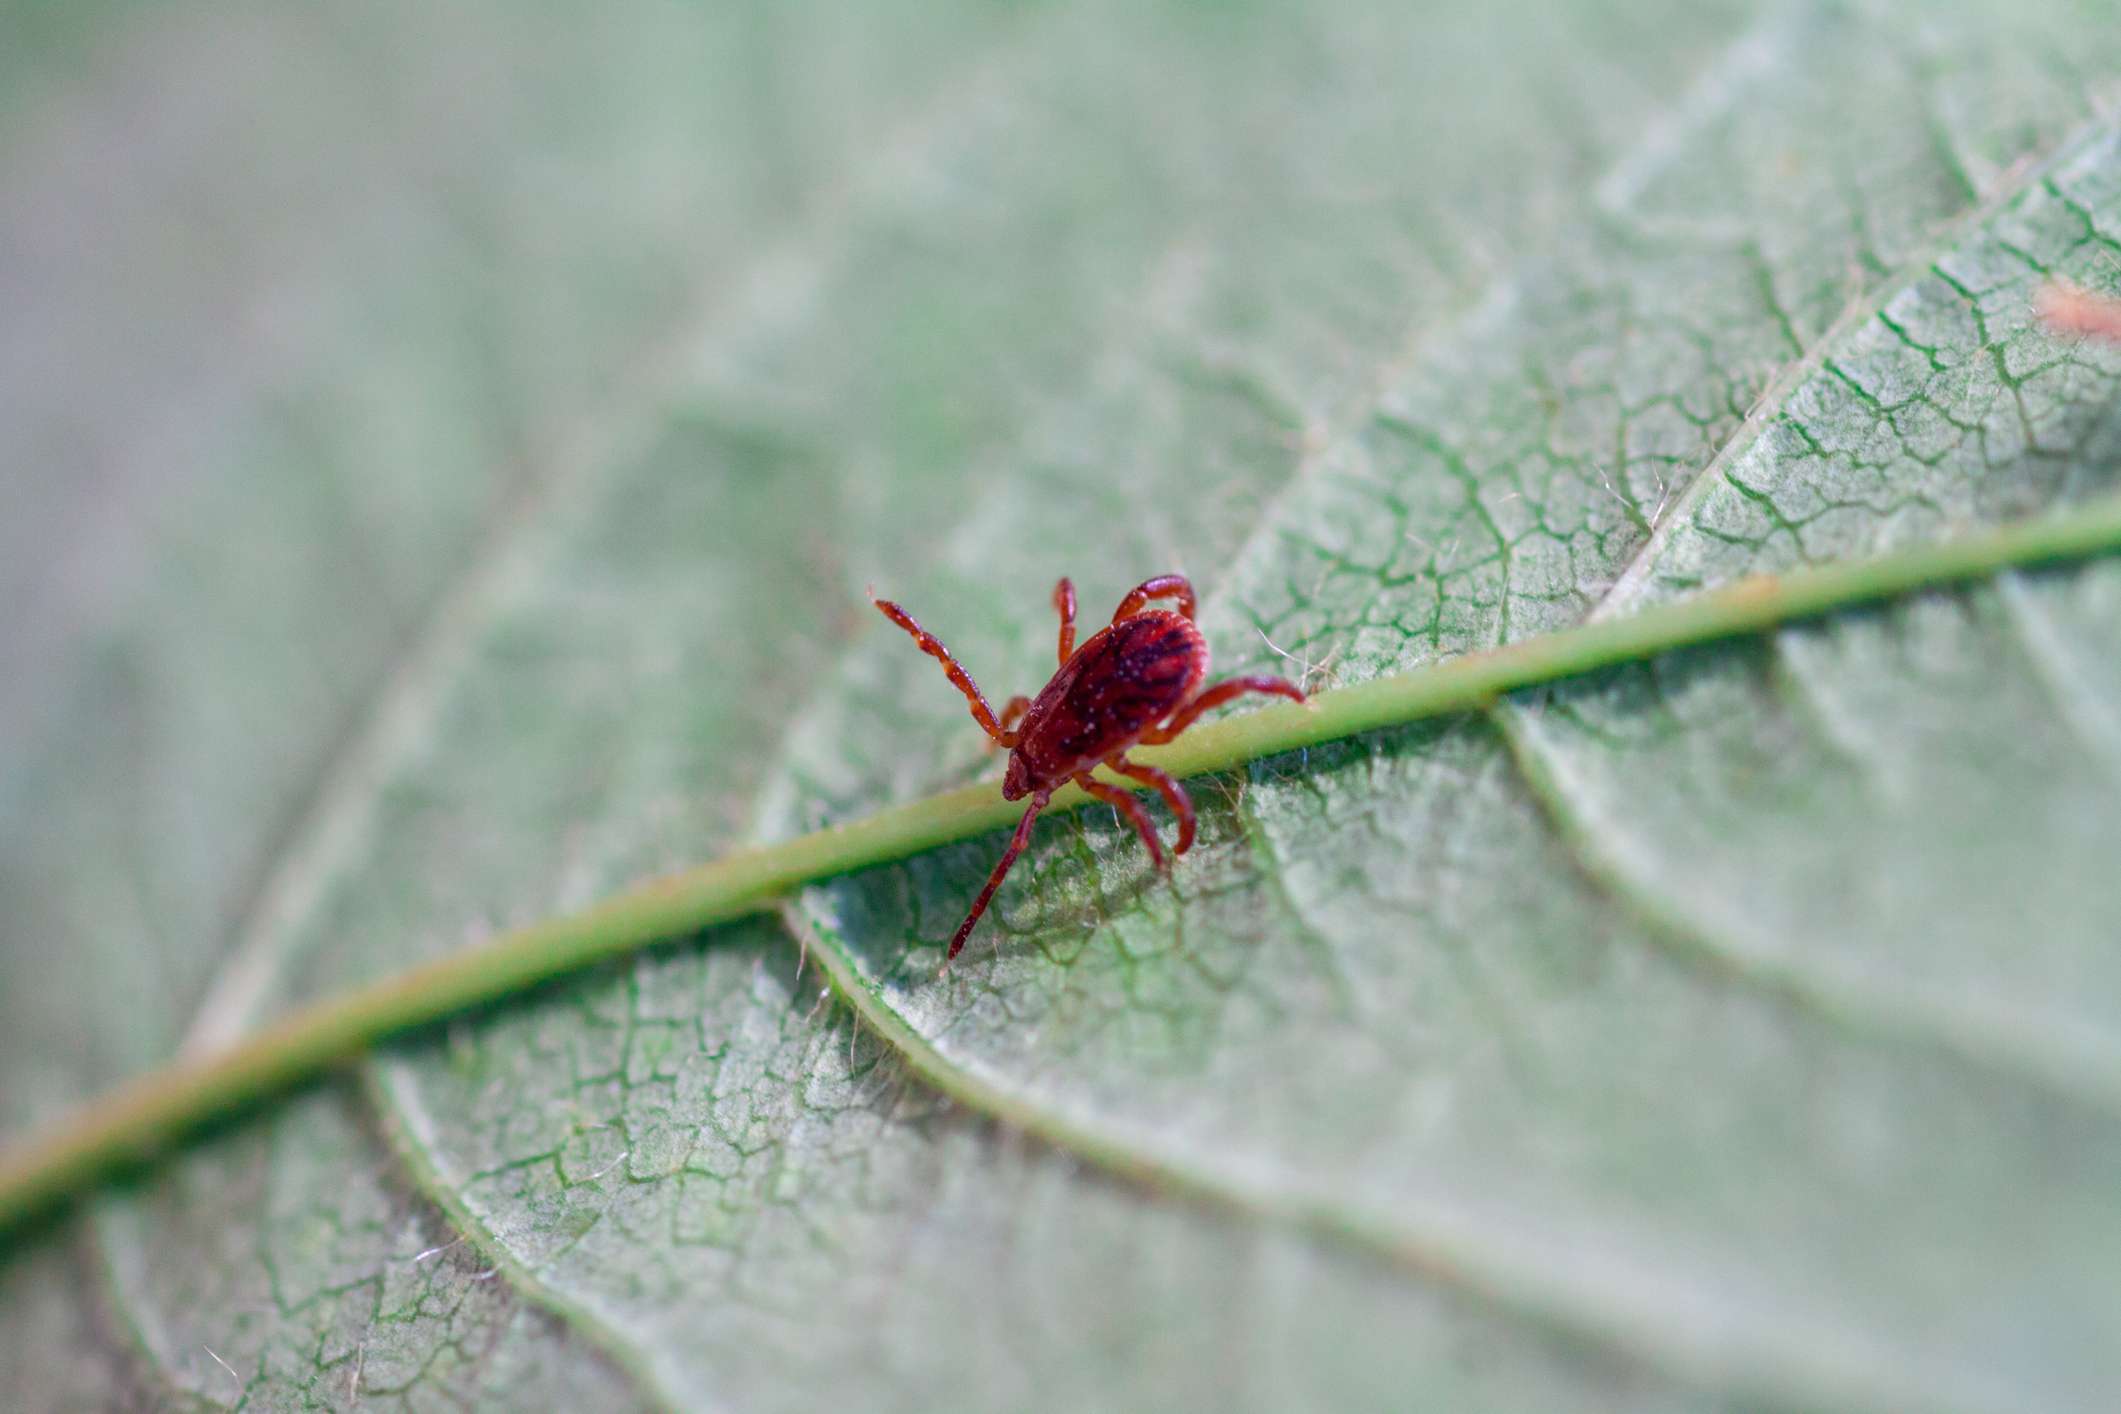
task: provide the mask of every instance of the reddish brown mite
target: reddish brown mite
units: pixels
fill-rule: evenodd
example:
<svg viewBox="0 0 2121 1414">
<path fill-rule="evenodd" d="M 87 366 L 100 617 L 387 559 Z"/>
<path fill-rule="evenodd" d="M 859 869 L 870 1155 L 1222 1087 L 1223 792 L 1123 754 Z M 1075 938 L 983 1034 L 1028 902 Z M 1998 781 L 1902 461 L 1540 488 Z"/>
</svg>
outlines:
<svg viewBox="0 0 2121 1414">
<path fill-rule="evenodd" d="M 942 664 L 951 683 L 965 695 L 975 720 L 996 745 L 1011 750 L 1003 785 L 1004 799 L 1031 798 L 1011 841 L 953 938 L 945 961 L 955 958 L 1028 840 L 1035 819 L 1057 789 L 1071 780 L 1130 819 L 1159 871 L 1168 867 L 1153 824 L 1133 792 L 1098 781 L 1089 773 L 1100 763 L 1158 790 L 1180 822 L 1175 852 L 1185 854 L 1195 838 L 1195 817 L 1189 798 L 1175 779 L 1157 768 L 1128 760 L 1124 753 L 1134 745 L 1171 742 L 1202 714 L 1248 692 L 1270 693 L 1303 702 L 1306 695 L 1296 685 L 1275 677 L 1246 675 L 1202 689 L 1210 654 L 1195 622 L 1196 596 L 1185 576 L 1173 574 L 1150 578 L 1124 596 L 1109 625 L 1077 647 L 1075 640 L 1076 597 L 1070 579 L 1059 580 L 1052 598 L 1059 615 L 1058 670 L 1035 698 L 1012 697 L 998 719 L 975 683 L 944 646 L 895 603 L 874 599 L 877 608 Z M 1145 607 L 1156 599 L 1176 599 L 1177 612 Z"/>
</svg>

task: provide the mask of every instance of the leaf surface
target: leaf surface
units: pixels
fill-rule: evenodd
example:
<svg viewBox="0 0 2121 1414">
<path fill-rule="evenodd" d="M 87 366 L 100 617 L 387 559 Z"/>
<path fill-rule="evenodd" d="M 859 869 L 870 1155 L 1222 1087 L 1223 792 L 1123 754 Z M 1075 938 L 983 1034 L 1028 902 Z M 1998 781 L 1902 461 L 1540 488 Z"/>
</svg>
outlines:
<svg viewBox="0 0 2121 1414">
<path fill-rule="evenodd" d="M 220 349 L 248 329 L 253 361 L 189 360 L 137 338 L 115 293 L 42 305 L 102 399 L 137 380 L 126 418 L 92 419 L 60 378 L 10 422 L 14 464 L 89 435 L 103 492 L 25 478 L 41 510 L 7 564 L 62 536 L 101 559 L 22 572 L 45 606 L 0 647 L 38 672 L 1 702 L 0 866 L 25 942 L 0 951 L 9 1122 L 278 1008 L 686 862 L 995 770 L 933 665 L 868 619 L 866 588 L 905 600 L 1002 696 L 1051 670 L 1046 589 L 1069 572 L 1093 613 L 1152 568 L 1194 572 L 1219 666 L 1364 678 L 1737 578 L 2067 507 L 2114 489 L 2117 359 L 2027 329 L 2030 292 L 2050 273 L 2103 284 L 2121 226 L 2121 145 L 2086 96 L 2116 57 L 2072 6 L 1941 20 L 1895 5 L 1734 10 L 1638 3 L 1611 14 L 1496 11 L 1445 25 L 1351 3 L 1306 14 L 1079 7 L 847 19 L 790 9 L 576 20 L 545 34 L 411 10 L 327 60 L 306 22 L 219 11 L 219 42 L 158 59 L 188 169 L 248 223 L 219 286 L 170 278 L 168 235 L 101 247 L 160 304 L 145 327 Z M 1108 811 L 1052 819 L 948 979 L 933 964 L 999 845 L 980 840 L 807 892 L 787 921 L 736 924 L 415 1039 L 218 1137 L 7 1258 L 0 1348 L 42 1401 L 864 1407 L 1238 1405 L 2092 1407 L 2116 1377 L 2116 897 L 2100 848 L 2121 821 L 2111 656 L 2121 577 L 2098 564 L 1985 584 L 1647 664 L 1199 783 L 1204 838 L 1167 885 Z M 85 67 L 6 157 L 55 234 L 9 268 L 89 282 L 62 103 L 97 113 L 168 36 L 122 13 L 99 42 L 50 37 Z M 288 221 L 287 183 L 319 180 L 268 136 L 263 166 L 225 136 L 285 113 L 389 198 L 297 187 L 349 214 Z M 820 991 L 825 961 L 858 980 L 874 1033 Z M 269 56 L 229 96 L 222 53 L 238 41 Z M 118 189 L 165 217 L 176 198 L 145 179 Z"/>
</svg>

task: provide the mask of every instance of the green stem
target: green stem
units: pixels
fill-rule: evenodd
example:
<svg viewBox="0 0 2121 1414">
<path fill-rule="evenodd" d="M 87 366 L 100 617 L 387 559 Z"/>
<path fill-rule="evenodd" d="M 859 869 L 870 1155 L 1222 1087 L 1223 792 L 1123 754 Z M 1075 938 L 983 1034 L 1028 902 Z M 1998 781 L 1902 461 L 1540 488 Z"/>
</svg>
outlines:
<svg viewBox="0 0 2121 1414">
<path fill-rule="evenodd" d="M 990 783 L 943 793 L 781 843 L 752 849 L 643 885 L 580 914 L 544 921 L 306 1006 L 219 1054 L 173 1062 L 114 1089 L 0 1156 L 0 1235 L 126 1165 L 141 1162 L 218 1116 L 282 1090 L 356 1055 L 376 1041 L 654 943 L 770 907 L 796 886 L 897 859 L 1006 824 L 1020 812 Z M 1170 746 L 1143 751 L 1140 756 L 1181 777 L 1230 769 L 1253 759 L 1435 716 L 1477 709 L 1507 692 L 2007 568 L 2121 551 L 2121 497 L 2052 517 L 1863 561 L 1750 578 L 1713 592 L 1317 695 L 1307 706 L 1281 705 L 1198 727 Z M 1089 798 L 1073 787 L 1055 796 L 1053 808 L 1079 806 Z"/>
</svg>

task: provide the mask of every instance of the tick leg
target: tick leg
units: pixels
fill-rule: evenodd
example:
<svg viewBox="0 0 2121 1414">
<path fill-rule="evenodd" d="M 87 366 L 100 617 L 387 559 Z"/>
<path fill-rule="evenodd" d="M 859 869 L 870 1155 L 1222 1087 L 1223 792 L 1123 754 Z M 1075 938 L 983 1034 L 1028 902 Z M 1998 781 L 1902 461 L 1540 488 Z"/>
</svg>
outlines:
<svg viewBox="0 0 2121 1414">
<path fill-rule="evenodd" d="M 1179 821 L 1179 833 L 1174 853 L 1181 856 L 1188 851 L 1195 838 L 1196 828 L 1195 814 L 1188 795 L 1171 775 L 1155 767 L 1128 760 L 1122 755 L 1109 758 L 1106 763 L 1115 771 L 1149 784 L 1156 789 Z"/>
<path fill-rule="evenodd" d="M 886 617 L 910 634 L 924 652 L 937 659 L 942 664 L 951 683 L 967 698 L 973 718 L 998 747 L 1015 747 L 1016 735 L 998 722 L 991 708 L 978 687 L 941 642 L 925 630 L 896 603 L 879 599 L 872 602 Z"/>
<path fill-rule="evenodd" d="M 1075 622 L 1077 606 L 1075 591 L 1070 578 L 1062 577 L 1057 583 L 1053 596 L 1053 602 L 1060 619 L 1058 639 L 1058 664 L 1065 665 L 1072 655 L 1075 641 Z"/>
<path fill-rule="evenodd" d="M 1139 612 L 1151 600 L 1163 598 L 1177 598 L 1179 612 L 1190 621 L 1196 618 L 1197 599 L 1189 580 L 1181 574 L 1168 574 L 1149 578 L 1127 594 L 1114 614 L 1112 622 L 1116 623 Z"/>
<path fill-rule="evenodd" d="M 992 897 L 1026 845 L 1036 818 L 1048 802 L 1049 794 L 1042 792 L 1033 796 L 1031 803 L 1020 820 L 1009 845 L 953 937 L 945 961 L 945 966 L 959 954 L 975 925 L 986 909 Z"/>
<path fill-rule="evenodd" d="M 1152 820 L 1133 792 L 1098 781 L 1087 772 L 1074 776 L 1074 781 L 1092 796 L 1113 806 L 1125 815 L 1139 834 L 1156 868 L 1161 872 L 1168 867 Z"/>
<path fill-rule="evenodd" d="M 1173 740 L 1202 714 L 1246 693 L 1263 693 L 1281 696 L 1299 702 L 1307 701 L 1306 694 L 1294 684 L 1279 678 L 1263 676 L 1248 676 L 1229 679 L 1205 689 L 1178 710 L 1165 725 L 1147 731 L 1138 739 L 1145 744 L 1159 744 Z"/>
<path fill-rule="evenodd" d="M 1029 708 L 1030 699 L 1020 694 L 1011 698 L 1001 711 L 999 718 L 999 723 L 1005 734 L 1021 735 L 1013 732 L 1014 725 Z M 1001 739 L 990 739 L 988 749 L 989 753 L 1002 748 Z"/>
</svg>

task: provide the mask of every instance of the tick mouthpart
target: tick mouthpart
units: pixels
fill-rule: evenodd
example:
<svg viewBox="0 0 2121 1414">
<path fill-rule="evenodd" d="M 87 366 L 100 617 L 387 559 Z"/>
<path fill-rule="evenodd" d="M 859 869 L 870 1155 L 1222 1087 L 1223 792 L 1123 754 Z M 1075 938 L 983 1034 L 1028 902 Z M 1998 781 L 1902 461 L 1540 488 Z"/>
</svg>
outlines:
<svg viewBox="0 0 2121 1414">
<path fill-rule="evenodd" d="M 1029 778 L 1030 772 L 1020 750 L 1013 750 L 1006 768 L 1002 791 L 1003 798 L 1007 801 L 1014 801 L 1025 797 L 1030 794 L 1033 788 Z"/>
</svg>

